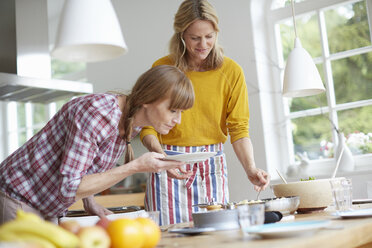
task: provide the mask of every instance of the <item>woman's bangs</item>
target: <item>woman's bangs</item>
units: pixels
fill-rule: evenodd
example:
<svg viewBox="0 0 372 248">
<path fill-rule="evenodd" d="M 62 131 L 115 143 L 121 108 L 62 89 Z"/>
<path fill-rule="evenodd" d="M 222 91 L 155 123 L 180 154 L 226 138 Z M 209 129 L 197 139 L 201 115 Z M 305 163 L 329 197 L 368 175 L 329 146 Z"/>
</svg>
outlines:
<svg viewBox="0 0 372 248">
<path fill-rule="evenodd" d="M 192 86 L 187 83 L 188 84 L 184 84 L 184 87 L 180 88 L 175 87 L 171 90 L 170 97 L 171 100 L 170 105 L 170 109 L 188 109 L 192 107 L 194 103 L 194 92 Z"/>
</svg>

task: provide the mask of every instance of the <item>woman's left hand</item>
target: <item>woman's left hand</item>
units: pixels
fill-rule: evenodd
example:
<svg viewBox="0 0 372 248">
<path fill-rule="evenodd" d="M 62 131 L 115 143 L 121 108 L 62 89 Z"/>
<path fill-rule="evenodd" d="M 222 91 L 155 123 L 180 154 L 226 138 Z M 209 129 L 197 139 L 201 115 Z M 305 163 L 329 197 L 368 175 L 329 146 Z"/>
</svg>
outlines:
<svg viewBox="0 0 372 248">
<path fill-rule="evenodd" d="M 82 199 L 85 211 L 89 214 L 92 215 L 96 215 L 100 217 L 101 218 L 106 216 L 107 215 L 113 214 L 113 212 L 96 203 L 93 196 L 89 196 L 89 197 Z"/>
<path fill-rule="evenodd" d="M 254 189 L 257 191 L 261 191 L 266 189 L 270 182 L 270 177 L 264 170 L 257 168 L 251 168 L 253 169 L 249 170 L 248 177 L 252 184 L 254 184 Z"/>
</svg>

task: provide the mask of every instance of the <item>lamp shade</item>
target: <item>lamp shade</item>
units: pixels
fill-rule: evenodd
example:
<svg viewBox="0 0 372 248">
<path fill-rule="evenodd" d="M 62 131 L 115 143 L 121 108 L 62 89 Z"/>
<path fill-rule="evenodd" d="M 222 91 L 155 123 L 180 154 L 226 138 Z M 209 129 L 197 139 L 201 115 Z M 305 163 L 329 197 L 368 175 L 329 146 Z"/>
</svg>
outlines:
<svg viewBox="0 0 372 248">
<path fill-rule="evenodd" d="M 325 89 L 318 71 L 310 55 L 302 46 L 300 40 L 296 36 L 294 48 L 289 55 L 287 61 L 284 74 L 283 91 L 283 96 L 288 97 L 301 97 L 313 95 L 325 92 Z"/>
<path fill-rule="evenodd" d="M 123 54 L 128 50 L 121 31 L 120 25 L 113 7 L 110 0 L 66 0 L 62 11 L 54 49 L 52 51 L 51 55 L 56 58 L 67 61 L 82 62 L 96 62 L 115 58 Z"/>
</svg>

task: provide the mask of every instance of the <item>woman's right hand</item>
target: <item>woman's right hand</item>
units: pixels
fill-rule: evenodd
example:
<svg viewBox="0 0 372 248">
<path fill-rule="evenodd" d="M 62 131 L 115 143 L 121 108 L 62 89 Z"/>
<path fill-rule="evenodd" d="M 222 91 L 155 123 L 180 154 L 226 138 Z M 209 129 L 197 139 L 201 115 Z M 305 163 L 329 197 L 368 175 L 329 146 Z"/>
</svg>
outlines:
<svg viewBox="0 0 372 248">
<path fill-rule="evenodd" d="M 168 169 L 167 172 L 168 177 L 181 180 L 184 179 L 186 179 L 192 176 L 193 172 L 192 171 L 188 171 L 184 169 L 182 167 L 178 169 Z"/>
<path fill-rule="evenodd" d="M 178 169 L 182 170 L 182 165 L 184 165 L 184 162 L 172 160 L 163 160 L 164 157 L 165 159 L 165 155 L 160 153 L 152 152 L 147 152 L 140 156 L 139 158 L 135 159 L 137 163 L 136 163 L 138 167 L 137 168 L 139 172 L 160 172 L 164 170 L 174 169 Z"/>
</svg>

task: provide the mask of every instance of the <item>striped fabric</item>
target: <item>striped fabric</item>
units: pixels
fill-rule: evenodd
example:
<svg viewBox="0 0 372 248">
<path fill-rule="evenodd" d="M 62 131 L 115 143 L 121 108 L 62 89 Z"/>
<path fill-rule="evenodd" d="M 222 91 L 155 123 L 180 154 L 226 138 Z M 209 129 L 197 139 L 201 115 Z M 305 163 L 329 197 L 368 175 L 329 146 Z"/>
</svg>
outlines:
<svg viewBox="0 0 372 248">
<path fill-rule="evenodd" d="M 168 155 L 172 155 L 182 153 L 190 153 L 199 152 L 203 150 L 217 152 L 217 155 L 203 162 L 185 165 L 188 170 L 193 170 L 193 174 L 188 180 L 181 180 L 173 179 L 168 177 L 166 171 L 159 173 L 150 173 L 147 181 L 147 185 L 145 201 L 145 208 L 149 211 L 160 211 L 160 225 L 166 225 L 184 222 L 192 221 L 192 212 L 200 211 L 198 207 L 192 207 L 192 205 L 203 203 L 212 200 L 223 203 L 227 203 L 229 199 L 226 162 L 225 155 L 223 152 L 223 143 L 203 146 L 187 146 L 187 147 L 164 145 L 163 148 Z"/>
</svg>

